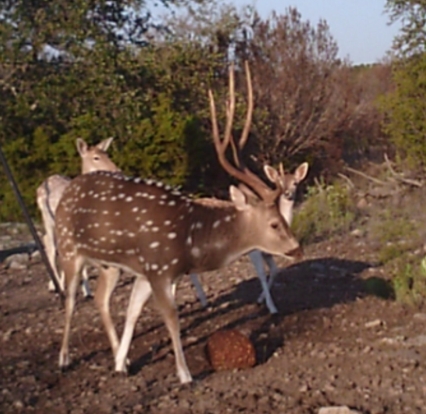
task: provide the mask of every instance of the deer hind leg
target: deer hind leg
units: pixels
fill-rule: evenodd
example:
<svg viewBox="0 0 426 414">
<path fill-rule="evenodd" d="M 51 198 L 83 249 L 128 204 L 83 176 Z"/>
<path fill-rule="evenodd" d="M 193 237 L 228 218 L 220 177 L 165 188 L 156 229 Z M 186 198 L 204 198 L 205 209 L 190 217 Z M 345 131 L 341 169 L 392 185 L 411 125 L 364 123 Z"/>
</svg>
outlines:
<svg viewBox="0 0 426 414">
<path fill-rule="evenodd" d="M 262 302 L 259 296 L 258 303 L 262 303 L 264 296 L 266 300 L 266 304 L 268 309 L 271 314 L 275 314 L 278 312 L 276 307 L 270 294 L 263 263 L 262 254 L 259 250 L 255 250 L 251 252 L 250 251 L 249 256 L 255 268 L 261 284 L 262 290 Z"/>
<path fill-rule="evenodd" d="M 262 253 L 263 259 L 265 261 L 269 268 L 269 276 L 268 283 L 269 289 L 271 289 L 273 285 L 274 281 L 275 278 L 278 273 L 279 270 L 273 258 L 273 256 L 265 253 Z"/>
<path fill-rule="evenodd" d="M 181 343 L 179 322 L 178 315 L 172 292 L 172 285 L 170 281 L 164 279 L 153 284 L 153 292 L 166 326 L 168 330 L 172 341 L 176 362 L 177 374 L 182 384 L 183 383 L 187 383 L 192 381 L 192 377 L 187 366 Z"/>
<path fill-rule="evenodd" d="M 266 263 L 269 268 L 269 273 L 268 284 L 269 292 L 270 292 L 279 269 L 276 264 L 272 256 L 272 255 L 267 254 L 262 252 L 262 256 L 265 263 Z M 265 297 L 263 290 L 258 299 L 258 303 L 262 303 L 264 301 Z"/>
<path fill-rule="evenodd" d="M 47 257 L 50 265 L 52 269 L 58 283 L 62 291 L 64 291 L 64 279 L 60 276 L 57 265 L 56 260 L 57 256 L 57 252 L 54 241 L 53 230 L 46 226 L 46 232 L 43 238 L 43 242 Z M 55 291 L 55 286 L 52 280 L 50 280 L 48 286 L 49 291 Z"/>
<path fill-rule="evenodd" d="M 190 274 L 191 281 L 193 285 L 195 288 L 197 296 L 201 303 L 202 307 L 207 307 L 208 303 L 206 296 L 197 274 Z"/>
<path fill-rule="evenodd" d="M 65 324 L 62 345 L 59 357 L 59 367 L 64 368 L 68 366 L 70 361 L 69 354 L 69 344 L 71 321 L 75 305 L 75 300 L 77 289 L 79 282 L 82 265 L 82 260 L 75 257 L 74 258 L 65 260 L 62 261 L 62 266 L 65 276 L 66 291 L 65 314 Z"/>
<path fill-rule="evenodd" d="M 134 330 L 135 325 L 144 305 L 151 295 L 152 291 L 150 283 L 142 276 L 137 276 L 134 283 L 127 311 L 124 330 L 122 336 L 115 358 L 115 371 L 120 372 L 127 372 L 126 364 L 127 356 Z"/>
<path fill-rule="evenodd" d="M 99 271 L 99 275 L 94 299 L 100 313 L 102 321 L 109 339 L 114 357 L 116 356 L 119 345 L 119 342 L 115 327 L 110 314 L 110 298 L 120 276 L 120 270 L 117 268 L 110 267 L 106 269 L 100 266 Z"/>
<path fill-rule="evenodd" d="M 90 287 L 89 282 L 88 267 L 86 266 L 85 265 L 82 271 L 82 284 L 81 286 L 83 295 L 85 298 L 89 298 L 93 296 Z"/>
</svg>

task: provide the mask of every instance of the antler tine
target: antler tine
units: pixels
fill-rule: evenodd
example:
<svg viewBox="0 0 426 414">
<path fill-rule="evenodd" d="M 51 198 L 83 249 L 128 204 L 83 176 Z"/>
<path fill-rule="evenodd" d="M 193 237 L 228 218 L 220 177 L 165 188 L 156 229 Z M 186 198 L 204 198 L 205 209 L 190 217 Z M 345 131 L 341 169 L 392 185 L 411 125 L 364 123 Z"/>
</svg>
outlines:
<svg viewBox="0 0 426 414">
<path fill-rule="evenodd" d="M 210 104 L 211 119 L 212 125 L 213 138 L 214 144 L 218 153 L 218 154 L 222 152 L 222 144 L 219 137 L 218 125 L 217 123 L 216 108 L 213 93 L 211 89 L 209 89 L 208 92 Z"/>
<path fill-rule="evenodd" d="M 248 61 L 245 61 L 245 71 L 247 84 L 248 98 L 248 105 L 246 119 L 243 131 L 241 135 L 240 140 L 238 146 L 238 150 L 233 139 L 231 139 L 231 143 L 233 156 L 235 164 L 240 168 L 242 167 L 241 162 L 239 155 L 239 151 L 243 149 L 246 144 L 252 120 L 253 108 L 253 91 L 252 87 L 251 74 L 249 66 Z M 229 109 L 229 105 L 227 105 L 227 112 Z"/>
<path fill-rule="evenodd" d="M 213 133 L 213 139 L 219 161 L 223 168 L 232 176 L 243 182 L 247 183 L 247 178 L 244 173 L 231 165 L 226 158 L 225 153 L 228 144 L 230 139 L 230 133 L 227 140 L 220 141 L 218 126 L 217 122 L 216 109 L 213 92 L 209 89 L 208 91 L 210 104 L 211 116 L 212 127 Z"/>
<path fill-rule="evenodd" d="M 231 165 L 225 155 L 226 149 L 231 142 L 234 159 L 237 167 L 240 167 L 241 163 L 238 156 L 238 151 L 232 137 L 232 126 L 235 109 L 234 71 L 234 67 L 232 63 L 229 73 L 229 92 L 230 98 L 226 110 L 227 120 L 224 139 L 220 139 L 217 121 L 216 108 L 213 93 L 210 88 L 208 92 L 209 96 L 214 143 L 220 164 L 233 177 L 249 186 L 263 198 L 267 198 L 271 194 L 271 190 L 260 178 L 245 167 L 242 170 Z"/>
<path fill-rule="evenodd" d="M 231 137 L 230 141 L 232 152 L 234 162 L 237 167 L 241 169 L 241 164 L 237 147 L 234 140 L 232 136 L 232 131 L 231 133 Z M 227 107 L 226 105 L 227 113 L 227 118 L 229 115 L 229 101 L 227 101 Z"/>
<path fill-rule="evenodd" d="M 232 63 L 229 69 L 229 99 L 227 103 L 226 117 L 227 119 L 225 130 L 224 145 L 228 146 L 230 141 L 233 139 L 232 134 L 232 130 L 233 122 L 235 111 L 235 84 L 234 67 L 234 63 Z"/>
<path fill-rule="evenodd" d="M 245 61 L 245 68 L 247 87 L 248 99 L 248 103 L 247 114 L 245 123 L 244 127 L 239 143 L 239 150 L 243 149 L 247 141 L 250 128 L 252 120 L 253 108 L 253 91 L 252 87 L 251 74 L 248 61 Z"/>
</svg>

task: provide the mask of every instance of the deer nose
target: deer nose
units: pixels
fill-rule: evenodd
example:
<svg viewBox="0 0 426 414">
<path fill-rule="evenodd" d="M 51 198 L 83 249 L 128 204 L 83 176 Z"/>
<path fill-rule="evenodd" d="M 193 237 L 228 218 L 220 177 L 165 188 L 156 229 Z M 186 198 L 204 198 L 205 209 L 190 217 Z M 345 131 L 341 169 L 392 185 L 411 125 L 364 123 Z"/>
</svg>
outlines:
<svg viewBox="0 0 426 414">
<path fill-rule="evenodd" d="M 293 260 L 300 260 L 302 259 L 304 254 L 302 246 L 298 246 L 298 247 L 285 254 L 285 256 L 286 256 Z"/>
</svg>

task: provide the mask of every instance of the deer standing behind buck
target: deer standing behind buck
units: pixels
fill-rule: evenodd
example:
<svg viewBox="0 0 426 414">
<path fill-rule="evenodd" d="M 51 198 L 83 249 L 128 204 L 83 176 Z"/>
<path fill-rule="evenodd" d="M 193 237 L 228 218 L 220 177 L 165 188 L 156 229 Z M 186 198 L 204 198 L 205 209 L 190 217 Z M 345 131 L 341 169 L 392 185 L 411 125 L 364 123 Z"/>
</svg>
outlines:
<svg viewBox="0 0 426 414">
<path fill-rule="evenodd" d="M 232 185 L 229 190 L 231 201 L 217 201 L 209 205 L 196 202 L 160 182 L 129 177 L 116 173 L 103 171 L 82 175 L 74 179 L 66 189 L 57 209 L 55 230 L 61 267 L 65 274 L 66 288 L 65 324 L 62 344 L 59 357 L 59 365 L 63 368 L 69 365 L 69 340 L 76 293 L 82 268 L 89 263 L 101 268 L 95 297 L 109 338 L 115 359 L 115 371 L 126 372 L 126 358 L 136 322 L 148 298 L 153 295 L 171 338 L 176 361 L 177 373 L 181 383 L 191 382 L 192 378 L 187 366 L 181 344 L 179 322 L 173 294 L 173 285 L 179 277 L 188 273 L 214 270 L 225 266 L 253 249 L 259 249 L 268 253 L 296 258 L 302 257 L 302 250 L 280 213 L 279 206 L 282 188 L 271 189 L 257 176 L 238 162 L 235 167 L 226 159 L 225 152 L 231 141 L 232 124 L 235 110 L 234 75 L 232 66 L 229 78 L 230 105 L 227 109 L 227 120 L 223 141 L 219 137 L 213 93 L 209 91 L 214 143 L 220 163 L 225 170 L 241 183 L 238 187 Z M 124 330 L 119 344 L 107 305 L 119 274 L 118 269 L 124 269 L 136 275 L 127 311 Z M 250 126 L 252 116 L 248 116 L 241 139 Z M 247 83 L 251 87 L 248 65 L 246 64 Z M 103 266 L 107 266 L 109 271 L 104 271 Z"/>
<path fill-rule="evenodd" d="M 43 242 L 50 265 L 58 282 L 60 287 L 64 290 L 64 281 L 56 264 L 57 251 L 54 237 L 55 219 L 55 213 L 60 200 L 66 188 L 71 182 L 70 178 L 57 174 L 48 177 L 36 190 L 36 199 L 39 210 L 40 210 L 45 231 L 43 238 Z M 76 146 L 82 162 L 81 167 L 82 174 L 84 174 L 99 170 L 120 171 L 118 168 L 108 156 L 106 152 L 114 139 L 110 137 L 93 146 L 89 146 L 82 138 L 77 138 L 76 142 Z M 83 268 L 83 283 L 82 287 L 84 296 L 91 296 L 90 286 L 89 288 L 87 269 Z M 54 285 L 52 281 L 49 282 L 49 290 L 54 290 Z"/>
<path fill-rule="evenodd" d="M 264 168 L 267 178 L 278 187 L 282 189 L 279 205 L 280 213 L 289 225 L 291 225 L 293 216 L 293 209 L 297 188 L 300 183 L 306 177 L 309 167 L 307 161 L 298 166 L 293 174 L 289 173 L 285 173 L 282 163 L 280 164 L 279 171 L 270 166 L 266 165 Z M 254 250 L 248 253 L 261 283 L 262 291 L 258 299 L 258 303 L 265 301 L 268 309 L 271 314 L 277 314 L 277 309 L 270 293 L 270 288 L 272 287 L 274 279 L 278 272 L 278 269 L 272 256 L 258 250 Z M 205 308 L 207 305 L 207 299 L 197 274 L 192 273 L 191 280 L 196 289 L 198 298 Z M 270 277 L 267 279 L 264 266 L 264 262 L 269 268 Z M 210 198 L 195 200 L 205 203 L 209 203 Z"/>
</svg>

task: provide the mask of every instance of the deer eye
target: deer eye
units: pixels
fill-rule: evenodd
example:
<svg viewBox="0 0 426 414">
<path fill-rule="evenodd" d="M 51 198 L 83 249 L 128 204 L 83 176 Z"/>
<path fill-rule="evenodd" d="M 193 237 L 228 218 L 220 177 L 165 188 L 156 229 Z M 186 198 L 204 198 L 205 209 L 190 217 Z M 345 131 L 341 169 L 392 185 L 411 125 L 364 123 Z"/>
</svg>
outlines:
<svg viewBox="0 0 426 414">
<path fill-rule="evenodd" d="M 272 229 L 277 230 L 279 228 L 279 224 L 276 220 L 275 222 L 272 222 L 271 225 Z"/>
<path fill-rule="evenodd" d="M 96 157 L 95 155 L 93 159 L 96 161 L 99 161 L 100 159 L 100 157 L 96 155 Z"/>
</svg>

